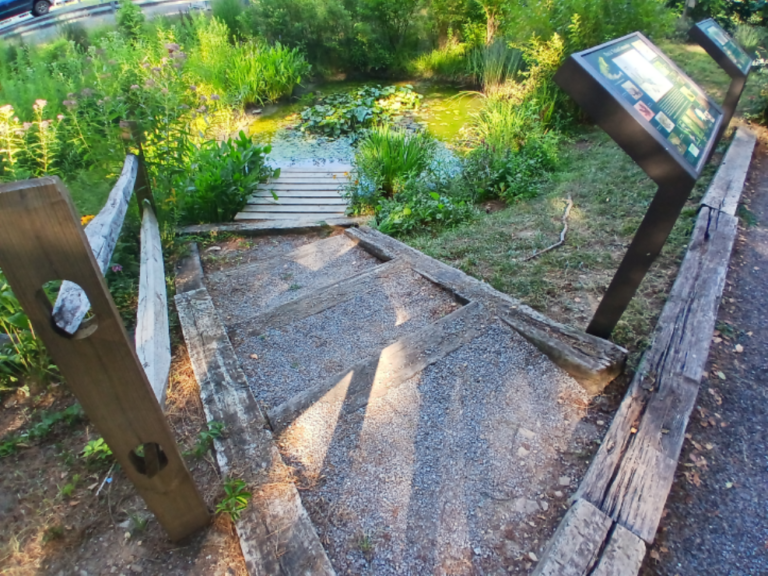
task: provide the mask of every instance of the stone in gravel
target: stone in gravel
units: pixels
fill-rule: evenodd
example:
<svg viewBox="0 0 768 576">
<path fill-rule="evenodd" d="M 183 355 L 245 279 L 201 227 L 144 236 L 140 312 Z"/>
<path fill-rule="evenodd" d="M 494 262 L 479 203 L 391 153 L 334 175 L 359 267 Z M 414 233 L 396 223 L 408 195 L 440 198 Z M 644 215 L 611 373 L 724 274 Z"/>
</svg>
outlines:
<svg viewBox="0 0 768 576">
<path fill-rule="evenodd" d="M 554 496 L 557 498 L 563 498 L 564 495 L 563 492 L 558 490 L 554 492 Z"/>
<path fill-rule="evenodd" d="M 514 503 L 514 507 L 515 511 L 522 514 L 529 515 L 533 514 L 539 511 L 539 506 L 537 502 L 523 498 L 517 498 Z"/>
<path fill-rule="evenodd" d="M 539 503 L 543 511 L 547 511 L 549 508 L 549 504 L 545 501 L 543 501 Z"/>
<path fill-rule="evenodd" d="M 530 450 L 525 448 L 524 446 L 520 446 L 517 452 L 517 456 L 523 458 L 527 457 L 530 453 Z"/>
<path fill-rule="evenodd" d="M 570 486 L 571 482 L 571 478 L 567 476 L 561 476 L 558 481 L 558 484 L 565 487 Z"/>
</svg>

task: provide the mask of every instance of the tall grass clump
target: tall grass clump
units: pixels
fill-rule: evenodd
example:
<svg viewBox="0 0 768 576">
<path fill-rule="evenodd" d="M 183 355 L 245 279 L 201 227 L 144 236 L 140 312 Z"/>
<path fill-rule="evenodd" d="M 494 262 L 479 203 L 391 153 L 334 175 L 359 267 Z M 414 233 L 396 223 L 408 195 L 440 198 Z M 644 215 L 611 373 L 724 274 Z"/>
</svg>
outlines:
<svg viewBox="0 0 768 576">
<path fill-rule="evenodd" d="M 453 82 L 465 82 L 470 76 L 469 54 L 472 53 L 468 44 L 457 42 L 449 42 L 445 46 L 420 55 L 409 62 L 406 68 L 409 74 L 423 78 L 443 80 Z"/>
<path fill-rule="evenodd" d="M 762 47 L 766 39 L 766 30 L 746 24 L 741 25 L 737 26 L 734 37 L 736 41 L 744 50 L 753 55 L 757 52 L 758 48 Z"/>
<path fill-rule="evenodd" d="M 387 198 L 391 198 L 403 181 L 412 176 L 421 174 L 427 167 L 433 158 L 437 143 L 433 137 L 424 131 L 414 133 L 401 129 L 386 125 L 372 128 L 360 141 L 356 157 L 356 166 L 360 172 L 374 182 Z"/>
<path fill-rule="evenodd" d="M 500 92 L 508 81 L 514 81 L 523 67 L 523 55 L 521 50 L 509 46 L 507 42 L 501 39 L 496 39 L 492 44 L 476 48 L 469 55 L 469 67 L 471 75 L 477 85 L 481 86 L 486 94 L 494 95 Z"/>
<path fill-rule="evenodd" d="M 234 48 L 227 76 L 227 91 L 238 101 L 244 104 L 274 102 L 284 97 L 290 96 L 295 86 L 301 83 L 302 78 L 309 74 L 311 68 L 300 51 L 283 46 L 279 42 L 272 46 L 247 42 Z"/>
</svg>

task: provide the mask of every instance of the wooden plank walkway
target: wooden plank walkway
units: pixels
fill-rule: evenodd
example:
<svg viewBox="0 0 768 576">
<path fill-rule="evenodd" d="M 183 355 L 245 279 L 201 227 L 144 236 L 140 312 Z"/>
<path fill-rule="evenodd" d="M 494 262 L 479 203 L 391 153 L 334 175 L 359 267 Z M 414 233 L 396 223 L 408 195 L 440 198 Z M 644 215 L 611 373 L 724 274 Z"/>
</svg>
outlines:
<svg viewBox="0 0 768 576">
<path fill-rule="evenodd" d="M 342 168 L 326 169 L 315 167 L 290 167 L 282 169 L 280 177 L 260 185 L 256 193 L 248 201 L 248 205 L 236 216 L 235 221 L 271 220 L 296 220 L 321 221 L 330 218 L 344 218 L 348 201 L 342 196 L 344 186 L 349 182 L 350 172 Z"/>
</svg>

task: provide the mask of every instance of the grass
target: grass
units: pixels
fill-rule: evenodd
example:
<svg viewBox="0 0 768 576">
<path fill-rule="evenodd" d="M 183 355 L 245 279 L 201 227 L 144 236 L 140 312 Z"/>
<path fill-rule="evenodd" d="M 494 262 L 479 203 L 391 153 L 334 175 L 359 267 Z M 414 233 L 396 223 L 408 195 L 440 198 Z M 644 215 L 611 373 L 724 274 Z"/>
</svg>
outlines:
<svg viewBox="0 0 768 576">
<path fill-rule="evenodd" d="M 435 234 L 429 233 L 405 239 L 409 244 L 476 277 L 542 311 L 555 320 L 585 329 L 657 188 L 634 163 L 603 132 L 593 128 L 585 131 L 577 140 L 564 146 L 560 168 L 552 177 L 545 193 L 530 201 L 516 203 L 465 225 Z M 614 334 L 613 340 L 635 352 L 644 348 L 674 278 L 695 220 L 696 205 L 714 172 L 710 165 L 706 170 L 656 264 L 652 268 Z M 561 219 L 568 195 L 574 202 L 569 221 L 570 229 L 564 246 L 527 262 L 522 259 L 556 242 L 562 227 Z"/>
</svg>

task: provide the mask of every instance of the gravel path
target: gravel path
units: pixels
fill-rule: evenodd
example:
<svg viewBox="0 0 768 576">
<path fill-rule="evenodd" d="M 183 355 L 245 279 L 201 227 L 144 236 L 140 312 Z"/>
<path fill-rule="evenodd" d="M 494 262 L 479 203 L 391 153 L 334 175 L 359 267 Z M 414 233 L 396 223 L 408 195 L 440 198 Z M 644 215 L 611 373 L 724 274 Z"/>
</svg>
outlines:
<svg viewBox="0 0 768 576">
<path fill-rule="evenodd" d="M 360 248 L 346 236 L 339 235 L 304 246 L 290 252 L 271 259 L 258 260 L 249 264 L 206 275 L 206 285 L 226 325 L 244 321 L 267 308 L 275 307 L 300 297 L 312 291 L 373 268 L 381 262 Z"/>
<path fill-rule="evenodd" d="M 641 572 L 645 576 L 655 574 L 689 576 L 768 576 L 768 387 L 766 383 L 768 339 L 768 174 L 766 134 L 763 130 L 754 160 L 743 200 L 757 220 L 757 226 L 742 228 L 734 253 L 719 317 L 718 329 L 710 356 L 710 373 L 701 388 L 697 407 L 692 416 L 676 479 L 657 540 Z"/>
<path fill-rule="evenodd" d="M 440 574 L 528 574 L 564 512 L 566 499 L 576 485 L 584 467 L 571 464 L 567 455 L 583 450 L 598 437 L 598 428 L 582 419 L 587 398 L 580 386 L 513 331 L 494 323 L 479 337 L 383 397 L 339 421 L 340 404 L 319 403 L 308 410 L 277 439 L 286 461 L 296 467 L 303 500 L 339 574 L 413 575 Z"/>
<path fill-rule="evenodd" d="M 437 320 L 455 309 L 457 305 L 450 295 L 410 270 L 404 270 L 396 274 L 373 278 L 351 299 L 315 315 L 282 327 L 269 329 L 262 335 L 250 336 L 243 331 L 236 330 L 229 335 L 245 373 L 253 387 L 257 399 L 272 408 L 288 400 L 298 393 L 344 370 L 378 352 L 399 338 Z M 240 308 L 238 314 L 254 316 L 258 309 L 255 302 Z M 221 294 L 217 303 L 222 309 L 230 309 L 231 304 Z M 344 278 L 333 264 L 328 272 L 339 280 Z M 269 299 L 270 305 L 280 298 Z"/>
</svg>

